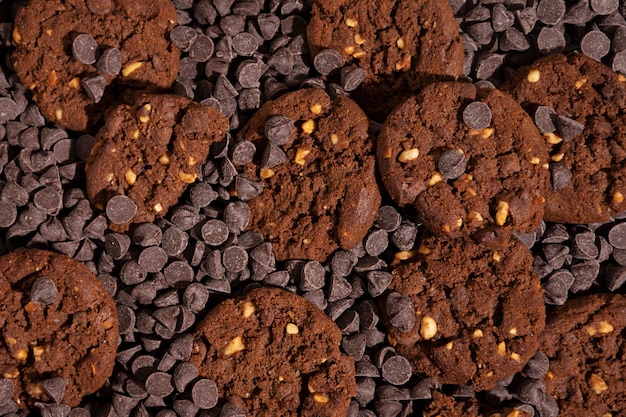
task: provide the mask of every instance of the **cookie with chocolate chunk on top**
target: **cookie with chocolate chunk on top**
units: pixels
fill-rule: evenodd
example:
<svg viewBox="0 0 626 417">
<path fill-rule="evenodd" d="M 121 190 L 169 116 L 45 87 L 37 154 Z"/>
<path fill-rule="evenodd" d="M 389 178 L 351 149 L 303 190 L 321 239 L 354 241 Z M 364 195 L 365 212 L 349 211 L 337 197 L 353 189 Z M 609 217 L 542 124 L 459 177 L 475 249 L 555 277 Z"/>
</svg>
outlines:
<svg viewBox="0 0 626 417">
<path fill-rule="evenodd" d="M 393 110 L 385 122 L 377 140 L 377 159 L 383 182 L 391 197 L 401 206 L 415 206 L 419 219 L 432 233 L 454 236 L 471 234 L 493 226 L 520 233 L 533 232 L 542 220 L 544 195 L 549 186 L 548 157 L 546 146 L 531 118 L 510 96 L 496 89 L 479 88 L 473 84 L 458 82 L 434 83 Z"/>
<path fill-rule="evenodd" d="M 96 392 L 113 372 L 118 341 L 118 321 L 115 303 L 100 281 L 82 264 L 66 256 L 42 250 L 26 249 L 0 257 L 0 321 L 2 325 L 2 337 L 0 341 L 0 384 L 3 394 L 9 394 L 3 400 L 12 401 L 22 408 L 30 408 L 37 402 L 55 402 L 77 407 L 83 396 Z M 11 407 L 7 401 L 3 406 Z"/>
<path fill-rule="evenodd" d="M 374 139 L 368 135 L 369 120 L 356 103 L 342 95 L 333 100 L 322 90 L 311 88 L 288 93 L 275 100 L 267 102 L 251 119 L 238 136 L 256 145 L 256 154 L 253 161 L 244 166 L 245 173 L 263 184 L 263 192 L 249 201 L 251 216 L 248 228 L 259 231 L 272 243 L 276 259 L 310 259 L 322 262 L 337 248 L 352 249 L 362 240 L 374 221 L 381 199 L 375 173 Z"/>
<path fill-rule="evenodd" d="M 228 402 L 243 410 L 250 416 L 267 415 L 337 417 L 346 417 L 351 398 L 356 394 L 355 368 L 353 359 L 340 351 L 341 333 L 336 324 L 312 303 L 302 297 L 287 291 L 275 288 L 258 288 L 239 298 L 227 300 L 212 309 L 198 325 L 194 337 L 193 352 L 190 361 L 197 366 L 201 376 L 213 380 L 217 385 L 221 403 Z"/>
<path fill-rule="evenodd" d="M 219 111 L 212 107 L 200 105 L 180 96 L 168 95 L 143 95 L 132 105 L 121 105 L 111 111 L 99 132 L 86 165 L 86 184 L 88 198 L 94 207 L 106 212 L 111 230 L 125 231 L 131 223 L 151 222 L 167 213 L 169 207 L 176 203 L 188 185 L 196 181 L 199 170 L 206 160 L 211 145 L 223 139 L 228 131 L 228 121 Z"/>
<path fill-rule="evenodd" d="M 613 71 L 607 66 L 581 54 L 567 57 L 563 55 L 554 55 L 539 59 L 534 63 L 518 70 L 510 81 L 503 87 L 531 114 L 542 131 L 550 156 L 551 187 L 546 194 L 545 212 L 544 217 L 546 221 L 585 224 L 605 221 L 626 211 L 626 77 Z"/>
</svg>

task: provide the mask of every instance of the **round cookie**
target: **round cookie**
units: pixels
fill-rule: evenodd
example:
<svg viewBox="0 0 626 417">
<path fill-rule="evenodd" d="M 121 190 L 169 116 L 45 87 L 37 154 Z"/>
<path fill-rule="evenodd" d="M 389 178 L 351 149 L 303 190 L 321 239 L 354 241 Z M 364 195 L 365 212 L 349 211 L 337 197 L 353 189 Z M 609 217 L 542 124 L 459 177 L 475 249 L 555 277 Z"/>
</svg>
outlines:
<svg viewBox="0 0 626 417">
<path fill-rule="evenodd" d="M 324 49 L 331 48 L 339 52 L 345 61 L 358 67 L 367 72 L 360 86 L 350 94 L 372 118 L 382 122 L 388 113 L 408 95 L 417 91 L 435 80 L 456 79 L 462 74 L 464 55 L 462 40 L 459 26 L 448 3 L 436 0 L 408 1 L 382 0 L 373 5 L 367 2 L 343 0 L 316 0 L 313 5 L 311 18 L 307 28 L 307 38 L 311 55 L 315 57 Z M 333 61 L 319 54 L 315 59 Z"/>
<path fill-rule="evenodd" d="M 586 223 L 603 222 L 625 210 L 626 182 L 626 78 L 600 63 L 581 54 L 572 56 L 556 55 L 545 57 L 517 71 L 510 82 L 503 86 L 535 119 L 544 135 L 550 155 L 551 187 L 546 194 L 544 220 L 565 223 Z"/>
<path fill-rule="evenodd" d="M 532 257 L 529 250 L 516 238 L 491 242 L 485 240 L 480 244 L 468 239 L 445 240 L 438 237 L 426 237 L 421 242 L 416 260 L 397 266 L 392 271 L 393 279 L 386 297 L 385 308 L 389 339 L 398 352 L 410 360 L 416 372 L 435 377 L 442 384 L 467 384 L 477 391 L 493 387 L 497 380 L 506 378 L 521 370 L 527 361 L 536 352 L 540 342 L 539 338 L 545 323 L 545 310 L 539 278 L 532 272 Z"/>
<path fill-rule="evenodd" d="M 549 373 L 544 377 L 547 393 L 556 398 L 560 408 L 560 415 L 619 416 L 626 412 L 626 382 L 624 378 L 626 371 L 626 354 L 623 347 L 626 324 L 626 296 L 614 294 L 601 294 L 568 300 L 565 305 L 557 307 L 550 313 L 542 339 L 541 349 L 550 359 Z"/>
<path fill-rule="evenodd" d="M 91 128 L 109 106 L 120 103 L 119 88 L 168 89 L 178 74 L 180 52 L 169 40 L 169 33 L 176 23 L 176 12 L 170 0 L 91 0 L 81 1 L 59 0 L 32 0 L 16 15 L 13 38 L 16 48 L 12 56 L 14 68 L 23 84 L 33 92 L 33 97 L 46 118 L 72 130 L 83 131 Z"/>
<path fill-rule="evenodd" d="M 0 339 L 0 375 L 3 388 L 12 387 L 14 401 L 22 408 L 32 407 L 35 402 L 50 401 L 59 402 L 72 406 L 78 405 L 84 396 L 94 392 L 102 386 L 113 371 L 118 340 L 118 321 L 115 303 L 102 284 L 85 266 L 66 256 L 42 250 L 29 249 L 0 256 L 0 316 L 2 335 Z"/>
<path fill-rule="evenodd" d="M 532 120 L 510 96 L 496 89 L 478 88 L 474 84 L 458 82 L 446 82 L 432 84 L 394 109 L 383 125 L 377 144 L 377 159 L 384 184 L 391 197 L 402 206 L 415 205 L 419 219 L 433 233 L 454 235 L 471 233 L 487 227 L 496 226 L 521 233 L 534 231 L 542 219 L 543 196 L 549 186 L 548 157 L 545 144 Z"/>
<path fill-rule="evenodd" d="M 341 333 L 335 323 L 314 305 L 301 296 L 276 288 L 259 288 L 242 297 L 227 300 L 212 309 L 198 325 L 194 338 L 194 347 L 190 361 L 198 367 L 199 374 L 216 382 L 221 400 L 228 402 L 246 411 L 249 416 L 265 415 L 335 417 L 346 416 L 351 398 L 357 393 L 353 358 L 340 352 Z"/>
<path fill-rule="evenodd" d="M 257 146 L 255 160 L 245 166 L 245 172 L 253 178 L 262 180 L 264 188 L 261 194 L 248 202 L 251 212 L 249 229 L 259 231 L 272 243 L 276 259 L 310 259 L 322 262 L 337 248 L 352 249 L 362 240 L 374 221 L 381 199 L 375 173 L 374 140 L 368 136 L 368 120 L 357 104 L 342 95 L 333 100 L 321 89 L 303 89 L 282 96 L 276 100 L 267 102 L 251 119 L 242 130 L 239 136 Z"/>
<path fill-rule="evenodd" d="M 120 105 L 108 114 L 105 124 L 99 131 L 86 166 L 86 185 L 88 198 L 97 209 L 106 210 L 110 223 L 110 228 L 119 231 L 126 230 L 131 223 L 152 222 L 156 217 L 165 215 L 169 207 L 176 203 L 188 185 L 196 180 L 198 171 L 205 162 L 211 145 L 223 139 L 228 129 L 228 121 L 216 108 L 200 105 L 180 96 L 168 95 L 142 95 L 132 106 Z"/>
</svg>

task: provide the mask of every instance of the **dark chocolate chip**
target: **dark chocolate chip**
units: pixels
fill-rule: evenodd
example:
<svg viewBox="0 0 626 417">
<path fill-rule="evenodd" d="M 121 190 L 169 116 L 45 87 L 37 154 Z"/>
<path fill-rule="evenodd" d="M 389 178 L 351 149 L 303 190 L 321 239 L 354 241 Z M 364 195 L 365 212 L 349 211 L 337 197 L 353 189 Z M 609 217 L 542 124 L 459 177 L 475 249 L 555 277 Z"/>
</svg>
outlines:
<svg viewBox="0 0 626 417">
<path fill-rule="evenodd" d="M 4 379 L 0 379 L 0 404 L 4 404 L 8 401 L 12 399 L 13 395 L 14 388 L 14 384 L 12 380 L 10 379 L 6 379 L 2 378 Z"/>
<path fill-rule="evenodd" d="M 396 355 L 386 360 L 381 367 L 381 373 L 384 380 L 394 385 L 401 385 L 409 381 L 412 374 L 412 369 L 411 365 L 407 359 L 400 355 Z"/>
<path fill-rule="evenodd" d="M 571 272 L 564 270 L 559 270 L 551 274 L 543 285 L 544 291 L 544 300 L 547 304 L 558 305 L 563 305 L 568 297 L 568 291 L 574 283 L 575 279 Z"/>
<path fill-rule="evenodd" d="M 75 37 L 72 43 L 72 54 L 74 58 L 78 61 L 83 64 L 94 64 L 96 61 L 96 53 L 98 45 L 95 39 L 91 36 L 87 34 L 80 34 Z"/>
<path fill-rule="evenodd" d="M 481 80 L 487 79 L 493 76 L 496 71 L 501 67 L 505 59 L 505 55 L 501 54 L 493 53 L 483 53 L 477 58 L 475 67 L 476 69 L 476 79 Z"/>
<path fill-rule="evenodd" d="M 199 34 L 192 28 L 188 26 L 179 25 L 172 29 L 170 33 L 170 39 L 181 51 L 185 52 L 189 51 L 189 49 Z"/>
<path fill-rule="evenodd" d="M 172 377 L 170 374 L 163 372 L 155 372 L 148 376 L 145 383 L 146 391 L 151 395 L 161 398 L 166 397 L 174 391 L 174 388 L 172 384 Z"/>
<path fill-rule="evenodd" d="M 375 225 L 381 229 L 387 232 L 392 232 L 398 229 L 401 223 L 402 218 L 400 214 L 393 206 L 386 205 L 380 207 L 378 211 L 376 216 Z"/>
<path fill-rule="evenodd" d="M 565 2 L 562 0 L 539 0 L 536 11 L 538 20 L 547 25 L 555 25 L 562 19 L 565 14 L 566 8 Z"/>
<path fill-rule="evenodd" d="M 619 0 L 590 0 L 589 3 L 593 11 L 599 15 L 608 15 L 618 10 L 619 4 Z"/>
<path fill-rule="evenodd" d="M 466 29 L 467 33 L 477 42 L 481 45 L 487 45 L 491 42 L 494 32 L 493 28 L 490 22 L 482 22 L 469 25 Z"/>
<path fill-rule="evenodd" d="M 467 162 L 464 153 L 456 149 L 452 149 L 445 152 L 441 155 L 437 163 L 437 168 L 444 178 L 449 179 L 455 179 L 461 176 L 466 171 Z M 490 116 L 490 110 L 487 108 Z M 478 104 L 477 102 L 472 104 Z M 465 111 L 464 116 L 465 118 Z"/>
<path fill-rule="evenodd" d="M 204 242 L 212 246 L 218 246 L 223 243 L 228 239 L 229 233 L 228 228 L 225 223 L 219 220 L 214 219 L 210 220 L 202 226 L 201 232 Z"/>
<path fill-rule="evenodd" d="M 388 272 L 375 270 L 377 271 L 371 271 L 367 273 L 368 291 L 372 297 L 377 297 L 381 295 L 388 287 L 393 279 L 393 276 Z"/>
<path fill-rule="evenodd" d="M 540 132 L 540 133 L 544 133 L 555 132 L 556 128 L 555 122 L 557 117 L 557 113 L 551 107 L 545 106 L 538 106 L 534 114 L 534 121 Z"/>
<path fill-rule="evenodd" d="M 123 224 L 131 221 L 137 212 L 137 207 L 133 201 L 128 197 L 124 195 L 118 195 L 111 198 L 106 205 L 106 215 L 111 222 L 115 224 Z"/>
<path fill-rule="evenodd" d="M 480 102 L 473 102 L 467 105 L 463 111 L 463 120 L 465 124 L 469 127 L 473 129 L 480 130 L 490 126 L 492 117 L 492 113 L 488 105 L 484 103 Z"/>
<path fill-rule="evenodd" d="M 563 163 L 558 162 L 556 163 L 550 163 L 549 167 L 551 175 L 551 179 L 552 189 L 556 191 L 560 190 L 566 187 L 571 181 L 572 173 Z"/>
<path fill-rule="evenodd" d="M 599 249 L 596 244 L 596 234 L 590 231 L 588 232 L 577 233 L 574 237 L 572 241 L 572 254 L 574 258 L 585 260 L 595 259 L 599 254 Z"/>
<path fill-rule="evenodd" d="M 10 98 L 4 97 L 0 97 L 0 123 L 6 123 L 7 121 L 15 119 L 20 113 L 16 102 Z"/>
<path fill-rule="evenodd" d="M 575 120 L 568 117 L 562 116 L 557 116 L 557 125 L 559 133 L 563 140 L 568 141 L 572 139 L 578 135 L 583 132 L 585 126 Z"/>
<path fill-rule="evenodd" d="M 344 335 L 353 333 L 358 332 L 360 326 L 358 313 L 352 309 L 348 309 L 337 318 L 336 323 L 337 325 Z"/>
<path fill-rule="evenodd" d="M 610 244 L 614 247 L 620 249 L 626 249 L 626 222 L 624 222 L 613 225 L 609 231 L 607 237 Z"/>
<path fill-rule="evenodd" d="M 569 233 L 564 225 L 560 224 L 554 224 L 547 228 L 543 235 L 541 239 L 542 243 L 562 243 L 570 238 Z"/>
<path fill-rule="evenodd" d="M 165 268 L 163 272 L 166 282 L 173 287 L 185 287 L 194 280 L 194 272 L 191 266 L 187 262 L 181 261 L 174 261 Z"/>
<path fill-rule="evenodd" d="M 389 323 L 393 326 L 404 332 L 410 331 L 415 326 L 415 309 L 410 298 L 401 294 L 396 292 L 392 292 L 387 296 L 386 304 L 387 314 L 389 318 Z"/>
<path fill-rule="evenodd" d="M 427 400 L 432 398 L 432 391 L 440 388 L 440 384 L 432 377 L 426 377 L 417 383 L 410 391 L 410 398 L 418 400 Z"/>
<path fill-rule="evenodd" d="M 560 244 L 545 244 L 542 249 L 546 260 L 554 269 L 558 269 L 562 267 L 564 263 L 566 258 L 570 254 L 570 249 L 568 246 Z"/>
<path fill-rule="evenodd" d="M 611 291 L 615 291 L 622 287 L 622 286 L 626 280 L 626 267 L 618 265 L 607 265 L 604 275 L 606 287 Z"/>
<path fill-rule="evenodd" d="M 9 227 L 16 221 L 17 215 L 17 209 L 15 205 L 11 203 L 0 201 L 0 227 Z"/>
<path fill-rule="evenodd" d="M 355 90 L 361 83 L 366 77 L 367 73 L 364 69 L 354 66 L 345 66 L 340 70 L 341 84 L 344 90 L 348 92 Z"/>
<path fill-rule="evenodd" d="M 575 292 L 586 291 L 591 287 L 598 276 L 600 269 L 600 265 L 598 261 L 593 259 L 571 265 L 571 271 L 575 278 L 575 281 L 569 291 Z"/>
<path fill-rule="evenodd" d="M 233 36 L 232 41 L 233 48 L 235 52 L 241 56 L 252 56 L 259 46 L 256 38 L 251 34 L 246 32 L 242 32 L 237 34 Z"/>
<path fill-rule="evenodd" d="M 243 201 L 248 201 L 255 197 L 259 195 L 263 192 L 263 185 L 250 179 L 250 178 L 244 175 L 240 175 L 235 178 L 235 190 L 239 199 Z"/>
<path fill-rule="evenodd" d="M 361 406 L 365 406 L 375 398 L 376 382 L 372 378 L 366 377 L 357 377 L 357 388 L 356 399 Z M 375 417 L 375 414 L 371 414 Z"/>
<path fill-rule="evenodd" d="M 353 289 L 350 283 L 343 277 L 331 275 L 330 282 L 330 289 L 328 292 L 328 302 L 334 302 L 343 299 L 351 295 Z"/>
<path fill-rule="evenodd" d="M 246 251 L 242 248 L 238 246 L 231 246 L 224 250 L 222 257 L 222 263 L 227 271 L 234 272 L 242 272 L 247 265 L 248 259 L 248 255 Z"/>
<path fill-rule="evenodd" d="M 246 203 L 238 201 L 240 202 L 232 202 L 228 204 L 224 210 L 224 222 L 230 231 L 234 233 L 238 233 L 242 231 L 247 225 L 249 221 L 250 217 L 250 211 L 249 207 Z"/>
<path fill-rule="evenodd" d="M 268 13 L 262 13 L 257 16 L 257 21 L 259 28 L 261 34 L 264 39 L 269 41 L 275 36 L 280 26 L 280 18 L 274 14 Z"/>
<path fill-rule="evenodd" d="M 377 230 L 372 232 L 365 238 L 364 245 L 365 249 L 369 255 L 373 256 L 377 256 L 383 253 L 387 249 L 388 243 L 388 236 L 386 231 L 382 230 Z"/>
<path fill-rule="evenodd" d="M 117 415 L 121 416 L 125 415 L 130 416 L 133 410 L 140 400 L 134 398 L 114 392 L 111 398 L 111 403 Z"/>
<path fill-rule="evenodd" d="M 183 252 L 186 247 L 188 243 L 189 237 L 186 233 L 177 227 L 174 226 L 169 228 L 163 233 L 161 245 L 166 252 L 169 256 L 176 256 Z"/>
<path fill-rule="evenodd" d="M 274 69 L 280 74 L 284 75 L 288 75 L 292 70 L 294 66 L 294 54 L 289 48 L 285 47 L 277 50 L 268 58 L 267 63 L 269 67 Z"/>
<path fill-rule="evenodd" d="M 506 51 L 524 51 L 530 48 L 530 44 L 526 38 L 524 34 L 514 27 L 509 27 L 500 37 L 500 46 L 501 50 Z"/>
<path fill-rule="evenodd" d="M 327 75 L 333 71 L 342 67 L 345 63 L 343 58 L 341 54 L 337 51 L 333 49 L 323 49 L 314 57 L 313 62 L 314 67 L 320 74 Z"/>
<path fill-rule="evenodd" d="M 519 397 L 519 399 L 525 402 L 536 406 L 542 403 L 544 399 L 545 393 L 545 385 L 540 380 L 534 379 L 526 379 L 521 382 L 518 386 L 516 392 Z"/>
<path fill-rule="evenodd" d="M 189 48 L 188 52 L 190 58 L 198 62 L 207 62 L 213 54 L 214 50 L 214 44 L 210 37 L 205 35 L 198 35 Z"/>
<path fill-rule="evenodd" d="M 31 288 L 30 300 L 36 303 L 47 305 L 54 303 L 57 299 L 59 294 L 57 289 L 53 281 L 49 278 L 44 276 L 36 279 Z"/>
<path fill-rule="evenodd" d="M 506 30 L 511 27 L 514 23 L 514 16 L 513 12 L 509 11 L 504 5 L 500 4 L 496 4 L 492 10 L 492 22 L 493 28 L 495 32 L 502 32 Z"/>
<path fill-rule="evenodd" d="M 59 403 L 63 400 L 64 395 L 66 387 L 68 382 L 65 378 L 61 377 L 56 377 L 41 381 L 41 385 L 46 393 L 54 402 Z"/>
<path fill-rule="evenodd" d="M 277 115 L 269 118 L 266 122 L 264 129 L 265 135 L 272 145 L 283 145 L 288 143 L 295 131 L 295 127 L 293 121 L 285 116 Z"/>
<path fill-rule="evenodd" d="M 230 403 L 225 403 L 222 407 L 221 411 L 220 412 L 219 417 L 246 417 L 246 412 L 243 410 Z"/>
<path fill-rule="evenodd" d="M 540 31 L 537 37 L 537 46 L 542 53 L 548 55 L 548 54 L 557 53 L 561 52 L 566 46 L 566 40 L 562 32 L 555 28 L 551 27 L 543 27 Z"/>
<path fill-rule="evenodd" d="M 615 54 L 612 61 L 612 69 L 617 72 L 624 74 L 626 74 L 626 49 L 625 51 L 621 51 Z"/>
<path fill-rule="evenodd" d="M 315 261 L 309 261 L 303 266 L 301 274 L 300 289 L 303 291 L 309 291 L 322 288 L 324 285 L 326 272 L 323 266 L 319 262 Z"/>
<path fill-rule="evenodd" d="M 583 38 L 580 45 L 581 50 L 584 54 L 593 59 L 599 61 L 609 53 L 611 42 L 608 36 L 598 30 L 594 30 L 587 33 Z"/>
<path fill-rule="evenodd" d="M 238 141 L 233 147 L 231 156 L 233 164 L 243 165 L 248 163 L 252 161 L 256 152 L 256 146 L 252 142 L 246 141 Z"/>
<path fill-rule="evenodd" d="M 354 360 L 360 360 L 365 352 L 366 346 L 366 335 L 359 333 L 355 334 L 349 335 L 343 337 L 341 342 L 341 346 L 344 351 L 348 354 L 353 357 Z"/>
<path fill-rule="evenodd" d="M 120 278 L 125 284 L 130 285 L 135 285 L 140 283 L 144 281 L 147 275 L 146 269 L 133 260 L 125 262 L 120 271 Z"/>
</svg>

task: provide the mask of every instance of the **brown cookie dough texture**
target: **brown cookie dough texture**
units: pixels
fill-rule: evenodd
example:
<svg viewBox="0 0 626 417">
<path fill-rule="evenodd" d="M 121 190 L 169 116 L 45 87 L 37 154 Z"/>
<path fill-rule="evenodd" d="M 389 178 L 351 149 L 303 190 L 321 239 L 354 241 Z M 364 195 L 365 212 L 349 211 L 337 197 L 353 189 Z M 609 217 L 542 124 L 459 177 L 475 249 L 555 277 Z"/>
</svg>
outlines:
<svg viewBox="0 0 626 417">
<path fill-rule="evenodd" d="M 614 72 L 608 67 L 582 54 L 573 56 L 555 55 L 540 59 L 531 65 L 518 70 L 511 81 L 503 87 L 532 115 L 538 106 L 549 106 L 560 116 L 568 117 L 584 125 L 583 132 L 568 140 L 563 140 L 558 130 L 544 134 L 552 164 L 561 163 L 571 172 L 571 179 L 567 185 L 557 190 L 551 189 L 546 193 L 544 220 L 565 223 L 586 223 L 603 222 L 625 210 L 626 182 L 626 77 Z"/>
<path fill-rule="evenodd" d="M 126 230 L 131 223 L 152 222 L 157 217 L 165 215 L 169 207 L 177 202 L 186 187 L 197 179 L 198 173 L 208 156 L 210 145 L 223 139 L 228 129 L 228 120 L 215 108 L 200 105 L 180 96 L 168 95 L 142 95 L 132 106 L 120 105 L 107 116 L 106 123 L 99 131 L 86 167 L 86 182 L 88 198 L 97 209 L 104 210 L 109 200 L 116 195 L 127 195 L 138 208 L 131 222 L 109 225 L 114 230 Z"/>
<path fill-rule="evenodd" d="M 67 384 L 61 402 L 73 406 L 79 405 L 82 397 L 98 390 L 112 373 L 118 340 L 118 322 L 115 303 L 99 280 L 83 265 L 67 256 L 41 250 L 28 249 L 0 256 L 0 319 L 2 336 L 0 340 L 0 377 L 12 381 L 14 389 L 13 399 L 21 408 L 28 408 L 38 401 L 52 401 L 42 386 L 46 380 L 57 377 L 63 378 Z M 48 284 L 34 288 L 43 282 Z"/>
<path fill-rule="evenodd" d="M 441 417 L 445 416 L 454 417 L 532 417 L 528 413 L 509 407 L 500 410 L 496 410 L 480 402 L 476 398 L 460 399 L 456 399 L 443 393 L 436 391 L 432 391 L 432 400 L 425 404 L 422 410 L 421 417 Z"/>
<path fill-rule="evenodd" d="M 230 402 L 246 411 L 248 416 L 339 417 L 346 416 L 351 397 L 357 394 L 353 359 L 340 352 L 341 332 L 333 321 L 314 305 L 302 297 L 281 289 L 271 288 L 259 288 L 242 297 L 225 301 L 211 310 L 198 325 L 194 338 L 194 348 L 191 360 L 198 368 L 201 376 L 215 380 L 222 400 Z"/>
<path fill-rule="evenodd" d="M 119 89 L 124 87 L 162 89 L 169 88 L 177 76 L 180 52 L 169 40 L 169 33 L 176 23 L 175 10 L 170 0 L 32 0 L 16 15 L 13 38 L 16 49 L 12 56 L 15 70 L 23 84 L 33 92 L 33 97 L 46 118 L 72 130 L 83 131 L 92 127 L 109 106 L 120 103 Z M 122 71 L 116 76 L 98 70 L 94 64 L 83 64 L 72 56 L 72 41 L 79 34 L 87 34 L 95 39 L 100 49 L 119 48 L 122 59 Z M 81 77 L 103 76 L 107 86 L 102 100 L 97 104 L 89 98 L 81 86 Z"/>
<path fill-rule="evenodd" d="M 626 296 L 614 294 L 602 294 L 568 300 L 565 305 L 555 308 L 550 314 L 543 337 L 541 349 L 550 359 L 549 373 L 544 377 L 546 393 L 556 398 L 560 409 L 560 415 L 601 417 L 606 416 L 621 416 L 626 414 L 626 379 L 626 357 L 624 336 L 626 331 Z"/>
<path fill-rule="evenodd" d="M 389 326 L 389 339 L 398 352 L 410 360 L 416 372 L 435 377 L 441 384 L 466 384 L 477 391 L 492 388 L 497 381 L 518 373 L 537 350 L 540 342 L 539 338 L 545 324 L 545 310 L 539 278 L 532 272 L 532 257 L 529 250 L 515 238 L 499 245 L 478 244 L 471 240 L 446 240 L 436 237 L 426 237 L 420 244 L 418 257 L 413 261 L 396 267 L 392 272 L 393 278 L 386 304 L 386 314 L 395 309 L 390 300 L 397 299 L 394 293 L 410 298 L 414 309 L 415 323 L 411 329 Z M 394 317 L 387 317 L 387 322 L 394 323 Z"/>
<path fill-rule="evenodd" d="M 468 234 L 487 227 L 495 226 L 521 233 L 534 231 L 542 219 L 543 209 L 543 196 L 549 185 L 548 156 L 545 144 L 532 120 L 510 96 L 496 89 L 480 89 L 470 83 L 445 82 L 432 84 L 394 109 L 385 122 L 378 138 L 377 158 L 383 182 L 391 197 L 401 206 L 415 205 L 420 220 L 432 233 L 452 235 Z M 477 102 L 487 105 L 491 113 L 491 123 L 483 129 L 472 129 L 464 123 L 463 114 L 466 107 Z M 455 179 L 445 179 L 449 176 L 442 171 L 440 162 L 444 153 L 454 150 L 461 154 L 466 162 L 466 166 Z"/>
<path fill-rule="evenodd" d="M 305 89 L 283 95 L 279 99 L 268 102 L 252 117 L 239 136 L 256 144 L 257 158 L 245 167 L 245 172 L 253 178 L 262 180 L 264 187 L 262 194 L 248 202 L 251 210 L 250 229 L 260 231 L 272 244 L 277 260 L 296 259 L 310 259 L 322 262 L 337 248 L 351 249 L 362 240 L 374 221 L 381 199 L 375 173 L 374 140 L 368 136 L 368 120 L 362 110 L 351 99 L 341 96 L 333 100 L 321 89 Z M 261 169 L 259 163 L 261 155 L 269 142 L 264 133 L 264 126 L 269 118 L 277 115 L 285 116 L 296 124 L 289 139 L 282 147 L 287 158 L 285 162 L 274 167 Z"/>
<path fill-rule="evenodd" d="M 347 63 L 355 65 L 368 72 L 359 88 L 352 93 L 352 97 L 375 119 L 382 122 L 388 113 L 409 94 L 419 90 L 432 81 L 458 78 L 463 72 L 463 48 L 459 25 L 448 2 L 436 0 L 382 0 L 373 4 L 366 1 L 336 0 L 316 0 L 313 5 L 312 14 L 307 30 L 308 44 L 313 57 L 324 49 L 331 48 L 340 52 Z"/>
</svg>

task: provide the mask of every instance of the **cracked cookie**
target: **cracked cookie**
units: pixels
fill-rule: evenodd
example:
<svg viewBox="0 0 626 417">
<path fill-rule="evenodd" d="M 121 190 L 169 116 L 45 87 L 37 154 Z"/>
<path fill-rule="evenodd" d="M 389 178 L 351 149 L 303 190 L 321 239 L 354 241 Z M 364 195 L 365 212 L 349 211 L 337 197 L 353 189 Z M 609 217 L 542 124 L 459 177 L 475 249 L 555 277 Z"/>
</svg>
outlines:
<svg viewBox="0 0 626 417">
<path fill-rule="evenodd" d="M 532 120 L 510 96 L 495 89 L 479 88 L 469 83 L 445 82 L 432 84 L 394 109 L 383 125 L 377 144 L 377 159 L 383 182 L 391 197 L 401 206 L 415 206 L 420 221 L 433 233 L 450 235 L 469 234 L 485 228 L 494 226 L 521 233 L 534 231 L 542 219 L 544 195 L 549 185 L 548 158 L 546 146 Z"/>
<path fill-rule="evenodd" d="M 74 406 L 79 404 L 83 396 L 93 393 L 102 386 L 113 371 L 118 340 L 118 322 L 115 303 L 102 284 L 84 265 L 66 256 L 42 250 L 28 249 L 0 256 L 0 316 L 2 336 L 0 344 L 0 384 L 4 390 L 13 391 L 12 399 L 20 408 L 30 408 L 35 402 L 52 401 Z"/>
<path fill-rule="evenodd" d="M 251 212 L 248 228 L 260 232 L 272 243 L 276 259 L 310 259 L 322 262 L 337 248 L 351 249 L 361 241 L 374 221 L 381 199 L 375 175 L 374 140 L 368 134 L 368 119 L 358 105 L 342 95 L 333 100 L 321 89 L 305 89 L 286 94 L 273 101 L 269 101 L 256 113 L 238 135 L 256 146 L 256 155 L 253 161 L 245 165 L 245 172 L 254 179 L 262 182 L 264 188 L 262 193 L 248 202 Z"/>
<path fill-rule="evenodd" d="M 626 78 L 599 62 L 581 54 L 572 56 L 556 55 L 543 58 L 528 66 L 521 68 L 503 88 L 509 92 L 535 120 L 543 135 L 550 154 L 551 187 L 546 194 L 544 217 L 546 221 L 566 223 L 585 223 L 604 222 L 626 209 Z"/>
<path fill-rule="evenodd" d="M 131 223 L 152 222 L 157 217 L 165 215 L 169 207 L 176 203 L 188 185 L 194 182 L 208 155 L 210 146 L 224 138 L 228 129 L 228 121 L 216 108 L 200 105 L 180 96 L 168 95 L 142 95 L 132 106 L 121 105 L 112 110 L 107 117 L 105 124 L 99 131 L 86 166 L 86 185 L 88 198 L 97 209 L 106 211 L 111 229 L 118 231 L 126 230 Z"/>
<path fill-rule="evenodd" d="M 389 330 L 389 340 L 398 352 L 411 361 L 415 372 L 435 377 L 442 384 L 467 384 L 477 391 L 493 387 L 497 381 L 518 373 L 537 350 L 540 342 L 539 338 L 545 324 L 545 310 L 539 278 L 532 272 L 532 257 L 529 250 L 516 238 L 499 237 L 493 240 L 491 236 L 485 236 L 481 244 L 469 239 L 445 239 L 438 237 L 426 237 L 420 243 L 416 258 L 410 262 L 396 266 L 392 271 L 393 279 L 385 299 L 384 311 Z"/>
<path fill-rule="evenodd" d="M 17 13 L 12 37 L 16 48 L 12 56 L 14 68 L 23 84 L 33 92 L 33 98 L 46 118 L 71 130 L 82 131 L 92 128 L 108 107 L 120 103 L 119 88 L 162 89 L 170 88 L 178 73 L 180 51 L 169 41 L 169 33 L 176 23 L 175 9 L 169 0 L 93 0 L 81 1 L 59 0 L 32 0 Z"/>
<path fill-rule="evenodd" d="M 190 361 L 198 367 L 199 374 L 216 382 L 220 395 L 220 400 L 232 404 L 245 411 L 250 416 L 270 415 L 293 416 L 341 417 L 346 416 L 351 399 L 356 393 L 354 359 L 340 352 L 341 333 L 335 323 L 314 305 L 301 296 L 276 288 L 259 288 L 242 297 L 227 300 L 212 309 L 198 325 L 194 338 L 193 352 Z"/>
<path fill-rule="evenodd" d="M 541 351 L 547 355 L 550 361 L 549 371 L 544 378 L 547 393 L 556 398 L 562 415 L 583 415 L 599 417 L 624 415 L 626 411 L 626 384 L 624 377 L 626 370 L 626 356 L 624 340 L 626 325 L 626 296 L 615 294 L 599 294 L 568 300 L 565 305 L 554 308 L 548 318 L 542 340 Z"/>
<path fill-rule="evenodd" d="M 339 52 L 342 60 L 364 70 L 366 74 L 362 84 L 350 95 L 375 120 L 382 122 L 388 113 L 409 94 L 415 93 L 432 81 L 457 79 L 462 73 L 464 56 L 459 26 L 448 3 L 436 0 L 409 1 L 405 0 L 379 0 L 373 8 L 371 3 L 343 0 L 316 0 L 313 4 L 312 14 L 307 29 L 308 46 L 314 59 L 328 60 L 322 51 L 331 48 Z"/>
</svg>

